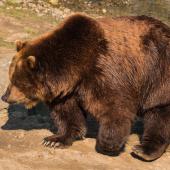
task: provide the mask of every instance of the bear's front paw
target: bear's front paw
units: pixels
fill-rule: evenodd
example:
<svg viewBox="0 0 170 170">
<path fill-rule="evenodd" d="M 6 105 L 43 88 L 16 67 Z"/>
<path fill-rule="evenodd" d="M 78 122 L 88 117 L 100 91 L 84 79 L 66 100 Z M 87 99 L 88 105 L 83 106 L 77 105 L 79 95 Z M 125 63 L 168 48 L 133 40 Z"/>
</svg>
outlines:
<svg viewBox="0 0 170 170">
<path fill-rule="evenodd" d="M 47 147 L 60 148 L 65 148 L 71 145 L 72 145 L 72 140 L 71 138 L 67 138 L 62 136 L 54 135 L 50 136 L 45 138 L 44 139 L 42 143 L 43 145 Z"/>
<path fill-rule="evenodd" d="M 118 156 L 122 150 L 123 146 L 122 148 L 122 144 L 114 144 L 113 140 L 112 143 L 105 141 L 102 140 L 102 141 L 97 140 L 96 145 L 96 150 L 97 152 L 105 155 L 114 156 Z"/>
</svg>

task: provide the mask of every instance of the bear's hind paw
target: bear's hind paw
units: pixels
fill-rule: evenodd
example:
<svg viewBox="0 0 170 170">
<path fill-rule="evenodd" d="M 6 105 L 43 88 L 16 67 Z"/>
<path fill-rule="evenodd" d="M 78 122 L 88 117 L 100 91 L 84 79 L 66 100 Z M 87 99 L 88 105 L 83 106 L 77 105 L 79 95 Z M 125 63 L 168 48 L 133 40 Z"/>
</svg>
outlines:
<svg viewBox="0 0 170 170">
<path fill-rule="evenodd" d="M 141 145 L 137 145 L 133 147 L 131 155 L 136 158 L 141 160 L 146 161 L 148 162 L 153 161 L 159 158 L 164 152 L 165 151 L 161 148 L 154 152 L 149 153 L 145 153 L 144 150 L 144 149 Z"/>
</svg>

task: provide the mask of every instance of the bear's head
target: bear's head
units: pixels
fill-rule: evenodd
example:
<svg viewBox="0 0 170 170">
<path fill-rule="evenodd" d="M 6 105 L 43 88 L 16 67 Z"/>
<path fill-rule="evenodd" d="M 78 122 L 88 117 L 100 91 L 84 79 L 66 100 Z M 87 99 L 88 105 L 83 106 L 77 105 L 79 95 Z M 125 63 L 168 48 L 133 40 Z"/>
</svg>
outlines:
<svg viewBox="0 0 170 170">
<path fill-rule="evenodd" d="M 10 82 L 7 89 L 5 93 L 2 97 L 2 100 L 10 104 L 20 103 L 25 105 L 27 108 L 31 108 L 37 104 L 41 99 L 42 97 L 42 93 L 43 89 L 39 87 L 38 80 L 36 77 L 38 71 L 37 68 L 37 63 L 36 58 L 35 56 L 30 54 L 30 49 L 28 50 L 29 43 L 25 42 L 17 41 L 16 44 L 17 53 L 16 54 L 13 58 L 9 68 L 9 76 Z"/>
<path fill-rule="evenodd" d="M 89 72 L 93 67 L 94 62 L 96 57 L 100 53 L 103 55 L 107 50 L 107 42 L 104 36 L 104 32 L 97 21 L 89 17 L 80 14 L 76 14 L 69 17 L 63 22 L 53 31 L 43 35 L 33 40 L 26 42 L 17 41 L 16 46 L 17 52 L 12 61 L 9 70 L 10 84 L 7 89 L 5 94 L 2 96 L 2 100 L 9 103 L 20 103 L 24 104 L 28 109 L 35 105 L 40 101 L 51 103 L 55 98 L 60 99 L 72 93 L 76 88 L 81 81 L 85 74 L 89 74 Z"/>
</svg>

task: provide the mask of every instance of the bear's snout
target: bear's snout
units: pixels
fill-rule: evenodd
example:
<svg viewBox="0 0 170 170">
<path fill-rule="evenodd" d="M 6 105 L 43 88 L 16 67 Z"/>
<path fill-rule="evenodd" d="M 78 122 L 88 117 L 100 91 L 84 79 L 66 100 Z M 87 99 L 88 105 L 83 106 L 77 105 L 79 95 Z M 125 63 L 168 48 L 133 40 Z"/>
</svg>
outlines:
<svg viewBox="0 0 170 170">
<path fill-rule="evenodd" d="M 2 101 L 7 102 L 7 98 L 6 95 L 2 95 L 1 98 Z"/>
<path fill-rule="evenodd" d="M 8 90 L 1 96 L 1 100 L 7 103 L 8 103 L 8 97 L 9 95 Z"/>
<path fill-rule="evenodd" d="M 9 85 L 6 90 L 4 94 L 1 96 L 1 100 L 9 104 L 17 103 L 16 102 L 14 99 L 15 95 L 13 93 L 12 89 L 13 89 L 11 85 Z"/>
</svg>

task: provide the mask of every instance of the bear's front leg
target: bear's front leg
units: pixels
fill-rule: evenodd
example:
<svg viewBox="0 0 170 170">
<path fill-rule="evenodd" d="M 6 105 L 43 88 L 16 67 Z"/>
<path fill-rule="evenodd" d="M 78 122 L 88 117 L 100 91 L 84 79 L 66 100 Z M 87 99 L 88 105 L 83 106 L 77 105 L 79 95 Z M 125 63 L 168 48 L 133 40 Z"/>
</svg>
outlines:
<svg viewBox="0 0 170 170">
<path fill-rule="evenodd" d="M 51 113 L 51 117 L 57 130 L 56 134 L 53 135 L 45 138 L 43 143 L 45 146 L 56 147 L 62 147 L 71 145 L 73 142 L 74 141 L 78 139 L 82 139 L 86 134 L 86 124 L 85 117 L 81 111 L 81 110 L 74 99 L 75 98 L 70 98 L 72 99 L 69 99 L 64 102 L 54 106 L 53 109 L 53 111 Z"/>
<path fill-rule="evenodd" d="M 97 139 L 96 146 L 96 151 L 100 153 L 112 156 L 116 156 L 119 155 L 119 154 L 123 148 L 125 143 L 126 142 L 131 130 L 131 120 L 126 117 L 124 117 L 120 115 L 120 116 L 118 119 L 113 117 L 114 118 L 108 118 L 103 121 L 100 122 L 100 126 Z"/>
</svg>

